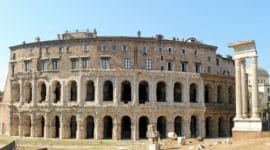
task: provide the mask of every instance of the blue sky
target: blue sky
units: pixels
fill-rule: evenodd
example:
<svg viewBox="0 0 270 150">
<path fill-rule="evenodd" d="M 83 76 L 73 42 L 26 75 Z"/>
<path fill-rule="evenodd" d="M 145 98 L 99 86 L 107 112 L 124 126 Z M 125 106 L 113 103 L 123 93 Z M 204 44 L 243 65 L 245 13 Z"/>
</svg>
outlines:
<svg viewBox="0 0 270 150">
<path fill-rule="evenodd" d="M 259 65 L 270 71 L 270 61 L 267 60 L 270 55 L 270 47 L 269 43 L 270 37 L 270 1 L 264 0 L 224 0 L 222 1 L 212 0 L 118 0 L 29 0 L 0 0 L 0 62 L 1 66 L 0 83 L 0 89 L 3 90 L 8 70 L 9 52 L 9 46 L 20 44 L 24 41 L 29 42 L 33 42 L 36 36 L 40 36 L 42 40 L 47 40 L 56 39 L 58 33 L 63 33 L 67 30 L 71 31 L 75 31 L 76 29 L 83 30 L 96 28 L 99 35 L 124 35 L 135 36 L 137 31 L 140 30 L 143 36 L 152 36 L 158 33 L 162 34 L 167 38 L 176 37 L 180 39 L 191 37 L 195 37 L 205 43 L 218 46 L 218 53 L 223 55 L 232 54 L 234 50 L 227 48 L 227 44 L 232 41 L 252 39 L 256 41 L 259 58 Z"/>
</svg>

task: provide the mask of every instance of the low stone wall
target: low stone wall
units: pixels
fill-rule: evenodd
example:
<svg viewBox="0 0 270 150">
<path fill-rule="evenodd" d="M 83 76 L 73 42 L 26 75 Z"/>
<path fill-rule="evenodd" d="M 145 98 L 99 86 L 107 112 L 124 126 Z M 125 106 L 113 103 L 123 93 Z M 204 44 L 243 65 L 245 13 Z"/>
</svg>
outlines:
<svg viewBox="0 0 270 150">
<path fill-rule="evenodd" d="M 255 131 L 233 131 L 233 140 L 241 140 L 252 139 L 257 138 L 270 137 L 270 131 L 257 132 Z"/>
</svg>

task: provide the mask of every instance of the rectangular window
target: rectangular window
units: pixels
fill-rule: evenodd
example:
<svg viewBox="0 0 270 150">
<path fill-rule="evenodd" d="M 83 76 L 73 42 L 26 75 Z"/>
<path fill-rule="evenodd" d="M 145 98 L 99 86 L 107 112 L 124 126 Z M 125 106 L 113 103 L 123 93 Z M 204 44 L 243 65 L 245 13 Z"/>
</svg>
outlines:
<svg viewBox="0 0 270 150">
<path fill-rule="evenodd" d="M 147 70 L 151 70 L 152 68 L 152 60 L 150 59 L 146 59 L 146 63 L 145 66 Z"/>
<path fill-rule="evenodd" d="M 211 73 L 211 68 L 212 67 L 208 66 L 208 73 Z"/>
<path fill-rule="evenodd" d="M 82 58 L 81 62 L 82 60 L 82 69 L 88 69 L 89 63 L 89 58 Z"/>
<path fill-rule="evenodd" d="M 158 48 L 158 53 L 163 53 L 163 48 L 161 47 Z"/>
<path fill-rule="evenodd" d="M 128 46 L 127 45 L 123 45 L 122 47 L 122 51 L 127 51 L 128 50 Z"/>
<path fill-rule="evenodd" d="M 62 53 L 62 47 L 59 47 L 58 49 L 58 53 Z"/>
<path fill-rule="evenodd" d="M 53 71 L 57 71 L 58 69 L 58 60 L 57 59 L 53 59 L 52 62 L 52 69 Z"/>
<path fill-rule="evenodd" d="M 219 65 L 219 59 L 217 57 L 216 61 L 216 65 Z"/>
<path fill-rule="evenodd" d="M 83 46 L 83 51 L 85 52 L 89 51 L 89 49 L 88 44 L 84 43 Z"/>
<path fill-rule="evenodd" d="M 170 46 L 168 49 L 169 54 L 170 53 L 172 52 L 172 48 Z"/>
<path fill-rule="evenodd" d="M 30 72 L 30 61 L 28 60 L 26 61 L 24 61 L 24 68 L 25 72 Z"/>
<path fill-rule="evenodd" d="M 208 56 L 208 62 L 211 62 L 211 58 L 212 57 Z"/>
<path fill-rule="evenodd" d="M 11 72 L 13 73 L 11 73 L 13 77 L 15 73 L 15 65 L 13 63 L 11 66 L 12 71 Z"/>
<path fill-rule="evenodd" d="M 183 47 L 182 52 L 182 54 L 186 54 L 186 51 Z"/>
<path fill-rule="evenodd" d="M 47 71 L 48 69 L 48 61 L 46 60 L 42 60 L 41 65 L 41 71 Z"/>
<path fill-rule="evenodd" d="M 201 68 L 201 64 L 199 63 L 195 63 L 195 71 L 196 73 L 200 73 Z"/>
<path fill-rule="evenodd" d="M 112 45 L 112 50 L 115 51 L 116 49 L 116 45 Z"/>
<path fill-rule="evenodd" d="M 48 54 L 49 52 L 49 47 L 46 47 L 45 49 L 45 53 Z"/>
<path fill-rule="evenodd" d="M 66 47 L 66 50 L 68 53 L 71 52 L 70 49 L 70 47 Z"/>
<path fill-rule="evenodd" d="M 195 50 L 194 53 L 195 56 L 199 55 L 198 54 L 197 50 Z"/>
<path fill-rule="evenodd" d="M 107 51 L 107 47 L 104 43 L 102 46 L 102 51 Z"/>
<path fill-rule="evenodd" d="M 168 64 L 168 71 L 173 71 L 173 62 L 169 61 Z"/>
<path fill-rule="evenodd" d="M 75 59 L 71 59 L 71 68 L 72 70 L 76 70 L 77 68 L 77 61 L 79 60 Z"/>
<path fill-rule="evenodd" d="M 130 69 L 131 67 L 131 59 L 129 58 L 125 58 L 124 63 L 124 68 L 126 69 Z"/>
<path fill-rule="evenodd" d="M 143 55 L 146 55 L 148 51 L 148 50 L 147 46 L 143 46 L 142 51 Z"/>
<path fill-rule="evenodd" d="M 101 63 L 101 68 L 104 69 L 109 69 L 109 58 L 102 58 Z"/>
<path fill-rule="evenodd" d="M 182 72 L 187 72 L 187 62 L 182 62 L 181 64 L 182 70 L 181 68 Z"/>
</svg>

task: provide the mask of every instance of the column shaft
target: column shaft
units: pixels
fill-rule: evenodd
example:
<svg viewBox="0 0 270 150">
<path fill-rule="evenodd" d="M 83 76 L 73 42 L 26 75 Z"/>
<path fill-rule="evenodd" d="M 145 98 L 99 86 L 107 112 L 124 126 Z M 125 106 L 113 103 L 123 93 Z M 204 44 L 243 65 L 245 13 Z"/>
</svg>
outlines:
<svg viewBox="0 0 270 150">
<path fill-rule="evenodd" d="M 257 70 L 257 56 L 253 57 L 252 58 L 251 68 L 252 70 L 252 117 L 253 119 L 257 119 L 259 118 L 258 111 L 258 85 Z"/>
<path fill-rule="evenodd" d="M 241 89 L 241 74 L 240 65 L 240 61 L 239 59 L 235 59 L 235 72 L 236 72 L 235 76 L 236 96 L 236 115 L 235 119 L 241 119 L 242 117 L 242 104 Z"/>
<path fill-rule="evenodd" d="M 240 64 L 241 72 L 241 84 L 242 88 L 241 89 L 242 105 L 243 114 L 242 114 L 244 118 L 247 118 L 248 116 L 248 107 L 247 92 L 247 84 L 246 80 L 247 82 L 246 78 L 247 80 L 246 75 L 246 69 L 245 60 L 243 59 Z"/>
</svg>

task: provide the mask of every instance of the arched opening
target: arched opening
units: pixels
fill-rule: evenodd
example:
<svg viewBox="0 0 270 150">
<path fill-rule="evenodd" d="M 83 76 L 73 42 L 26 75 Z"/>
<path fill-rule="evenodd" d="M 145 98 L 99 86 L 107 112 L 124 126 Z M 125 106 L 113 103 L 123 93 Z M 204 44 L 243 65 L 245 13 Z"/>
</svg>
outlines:
<svg viewBox="0 0 270 150">
<path fill-rule="evenodd" d="M 182 88 L 181 83 L 178 83 L 178 82 L 174 84 L 174 102 L 182 102 Z"/>
<path fill-rule="evenodd" d="M 196 84 L 192 83 L 190 86 L 190 93 L 189 91 L 190 101 L 192 103 L 196 103 L 197 101 L 197 88 Z"/>
<path fill-rule="evenodd" d="M 44 137 L 45 124 L 45 120 L 43 116 L 42 115 L 38 115 L 35 120 L 36 130 L 35 130 L 37 138 L 38 137 Z"/>
<path fill-rule="evenodd" d="M 12 126 L 11 134 L 12 133 L 11 135 L 14 136 L 19 136 L 19 116 L 17 115 L 13 115 Z"/>
<path fill-rule="evenodd" d="M 122 88 L 121 91 L 121 101 L 123 101 L 125 103 L 129 103 L 127 102 L 131 101 L 131 86 L 129 81 L 124 81 L 123 83 L 122 81 L 121 88 Z"/>
<path fill-rule="evenodd" d="M 144 117 L 140 117 L 139 122 L 139 138 L 142 139 L 146 139 L 147 138 L 146 135 L 147 131 L 147 127 L 149 123 L 149 119 L 147 117 L 143 116 Z"/>
<path fill-rule="evenodd" d="M 235 99 L 234 90 L 232 86 L 231 85 L 228 89 L 228 95 L 229 101 L 228 99 L 229 104 L 234 104 L 235 103 Z"/>
<path fill-rule="evenodd" d="M 70 95 L 70 101 L 77 101 L 77 83 L 74 81 L 70 81 L 69 85 Z"/>
<path fill-rule="evenodd" d="M 143 104 L 147 101 L 149 101 L 149 87 L 147 82 L 145 81 L 143 81 L 139 83 L 139 103 L 142 104 Z"/>
<path fill-rule="evenodd" d="M 109 116 L 105 116 L 103 120 L 103 124 L 104 128 L 103 133 L 103 139 L 112 139 L 112 137 L 113 123 L 112 118 Z"/>
<path fill-rule="evenodd" d="M 204 97 L 205 103 L 210 103 L 211 101 L 211 90 L 212 90 L 210 85 L 208 84 L 204 86 Z"/>
<path fill-rule="evenodd" d="M 39 103 L 41 103 L 46 100 L 46 84 L 45 83 L 41 81 L 41 82 L 38 83 L 38 89 L 39 99 Z"/>
<path fill-rule="evenodd" d="M 113 83 L 110 81 L 106 81 L 105 83 L 104 81 L 103 90 L 103 100 L 106 101 L 112 101 L 113 99 Z"/>
<path fill-rule="evenodd" d="M 75 116 L 72 116 L 70 120 L 70 138 L 76 138 L 77 127 L 77 123 L 76 118 Z"/>
<path fill-rule="evenodd" d="M 25 100 L 27 103 L 31 103 L 32 99 L 32 84 L 30 82 L 26 82 L 25 85 L 24 89 L 25 93 L 24 91 Z"/>
<path fill-rule="evenodd" d="M 95 91 L 94 82 L 92 81 L 88 81 L 86 85 L 86 101 L 94 101 L 95 97 Z"/>
<path fill-rule="evenodd" d="M 61 86 L 60 82 L 56 81 L 54 81 L 52 86 L 53 96 L 53 102 L 56 103 L 60 101 L 61 97 Z"/>
<path fill-rule="evenodd" d="M 59 138 L 60 133 L 59 135 L 60 131 L 60 120 L 58 116 L 55 116 L 54 121 L 55 119 L 54 123 L 55 131 L 55 138 Z"/>
<path fill-rule="evenodd" d="M 163 82 L 158 82 L 157 85 L 156 91 L 157 101 L 160 102 L 166 102 L 166 84 Z"/>
<path fill-rule="evenodd" d="M 218 121 L 218 136 L 221 137 L 226 137 L 226 128 L 225 130 L 226 123 L 224 118 L 222 117 L 220 117 Z"/>
<path fill-rule="evenodd" d="M 197 136 L 197 120 L 195 116 L 192 116 L 191 118 L 190 125 L 190 129 L 191 137 L 194 138 Z"/>
<path fill-rule="evenodd" d="M 230 117 L 230 127 L 229 136 L 232 137 L 232 130 L 234 126 L 234 124 L 233 117 Z"/>
<path fill-rule="evenodd" d="M 223 86 L 219 85 L 217 88 L 217 102 L 220 103 L 224 103 L 224 93 Z"/>
<path fill-rule="evenodd" d="M 160 116 L 157 120 L 157 130 L 159 131 L 160 137 L 161 139 L 166 138 L 166 118 L 164 116 Z"/>
<path fill-rule="evenodd" d="M 91 116 L 87 116 L 86 121 L 86 138 L 89 139 L 93 139 L 94 137 L 94 126 L 95 126 L 94 122 L 94 118 Z"/>
<path fill-rule="evenodd" d="M 211 117 L 207 117 L 205 121 L 205 126 L 206 136 L 207 138 L 214 137 L 214 131 L 215 133 L 214 128 L 214 121 Z"/>
<path fill-rule="evenodd" d="M 121 139 L 131 139 L 131 121 L 130 117 L 126 116 L 124 116 L 121 121 Z"/>
<path fill-rule="evenodd" d="M 179 116 L 177 116 L 174 121 L 174 131 L 178 137 L 182 136 L 182 118 Z"/>
<path fill-rule="evenodd" d="M 13 102 L 20 102 L 20 84 L 16 83 L 14 84 L 13 85 L 12 90 L 12 94 Z"/>
<path fill-rule="evenodd" d="M 31 125 L 32 127 L 31 121 L 31 117 L 27 115 L 25 117 L 24 115 L 23 122 L 23 136 L 28 137 L 30 137 L 31 133 Z"/>
</svg>

